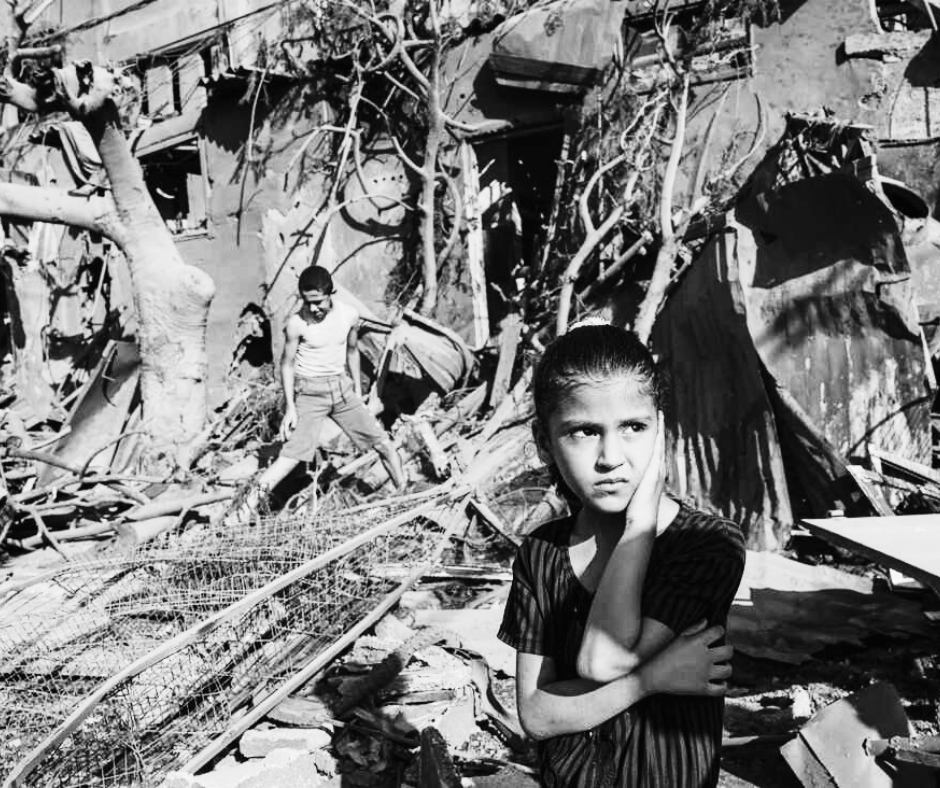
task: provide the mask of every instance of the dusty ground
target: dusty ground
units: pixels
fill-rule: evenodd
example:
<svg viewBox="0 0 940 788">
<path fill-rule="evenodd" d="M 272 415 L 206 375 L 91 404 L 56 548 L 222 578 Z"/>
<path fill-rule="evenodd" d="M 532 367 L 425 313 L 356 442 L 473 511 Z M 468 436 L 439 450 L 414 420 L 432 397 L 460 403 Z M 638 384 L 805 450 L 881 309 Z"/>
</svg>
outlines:
<svg viewBox="0 0 940 788">
<path fill-rule="evenodd" d="M 902 640 L 879 636 L 867 638 L 862 646 L 830 646 L 800 666 L 736 655 L 733 661 L 734 674 L 726 702 L 725 737 L 766 736 L 795 733 L 817 710 L 878 680 L 895 686 L 917 734 L 940 734 L 940 638 L 924 636 Z M 414 749 L 379 740 L 367 733 L 350 734 L 334 738 L 333 753 L 338 759 L 339 774 L 333 784 L 340 786 L 391 786 L 418 783 Z M 726 788 L 796 788 L 800 785 L 778 751 L 781 742 L 778 737 L 724 749 L 720 785 Z M 525 768 L 533 765 L 532 754 L 515 756 L 494 730 L 483 729 L 471 737 L 456 760 L 464 775 L 483 788 L 536 785 L 526 773 L 505 764 L 509 759 Z M 465 534 L 463 546 L 446 555 L 444 563 L 476 563 L 508 567 L 513 551 L 492 534 L 473 528 Z M 502 607 L 499 583 L 454 581 L 425 583 L 422 590 L 435 596 L 443 608 L 462 608 L 487 595 L 495 597 L 489 604 Z M 882 575 L 877 567 L 816 547 L 795 558 L 811 563 L 826 563 L 857 574 Z M 51 561 L 50 551 L 40 551 L 7 561 L 2 567 L 4 576 L 17 570 L 32 573 L 42 570 L 43 554 Z M 514 709 L 514 679 L 494 672 L 493 691 L 506 708 Z M 919 597 L 928 608 L 940 608 L 940 601 L 926 595 Z M 226 756 L 230 761 L 239 759 L 233 748 Z"/>
</svg>

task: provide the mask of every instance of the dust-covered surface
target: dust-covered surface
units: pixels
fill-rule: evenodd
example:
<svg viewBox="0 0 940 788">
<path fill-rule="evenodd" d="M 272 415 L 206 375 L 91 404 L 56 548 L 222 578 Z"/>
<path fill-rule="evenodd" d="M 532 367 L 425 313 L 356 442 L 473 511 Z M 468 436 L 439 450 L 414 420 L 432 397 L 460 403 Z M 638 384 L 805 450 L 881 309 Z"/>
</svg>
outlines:
<svg viewBox="0 0 940 788">
<path fill-rule="evenodd" d="M 512 660 L 507 661 L 495 636 L 508 583 L 491 579 L 510 566 L 512 547 L 484 526 L 472 525 L 441 562 L 453 568 L 458 554 L 465 567 L 475 567 L 482 580 L 429 577 L 405 595 L 396 609 L 314 682 L 297 691 L 298 696 L 335 708 L 336 700 L 391 649 L 411 637 L 440 638 L 435 646 L 420 642 L 400 674 L 362 701 L 348 724 L 327 725 L 333 736 L 325 751 L 332 755 L 335 774 L 323 784 L 377 786 L 419 785 L 420 727 L 433 726 L 442 732 L 464 785 L 517 786 L 535 785 L 532 743 L 514 741 L 495 720 L 469 668 L 480 654 L 491 663 L 487 681 L 491 696 L 510 718 L 516 709 Z M 733 660 L 734 675 L 727 696 L 720 786 L 727 788 L 798 788 L 800 783 L 778 749 L 821 709 L 878 681 L 895 687 L 916 736 L 940 733 L 940 641 L 929 623 L 924 634 L 893 637 L 862 632 L 858 643 L 826 645 L 800 664 L 750 657 L 738 651 Z M 793 560 L 885 583 L 882 569 L 814 543 L 790 553 Z M 210 778 L 236 765 L 245 770 L 254 762 L 235 747 L 192 785 L 214 785 Z M 926 610 L 940 608 L 940 602 L 924 592 L 905 592 L 907 601 Z M 257 727 L 268 730 L 285 724 L 270 718 Z"/>
</svg>

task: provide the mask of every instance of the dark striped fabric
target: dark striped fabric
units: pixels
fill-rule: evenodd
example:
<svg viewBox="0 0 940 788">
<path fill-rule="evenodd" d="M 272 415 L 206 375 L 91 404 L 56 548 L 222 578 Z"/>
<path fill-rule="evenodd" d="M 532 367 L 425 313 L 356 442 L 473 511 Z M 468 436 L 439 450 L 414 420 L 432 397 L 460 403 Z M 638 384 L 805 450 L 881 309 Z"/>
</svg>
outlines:
<svg viewBox="0 0 940 788">
<path fill-rule="evenodd" d="M 702 788 L 718 784 L 724 698 L 654 695 L 589 731 L 555 737 L 538 743 L 541 784 L 569 788 L 600 788 L 604 786 L 628 786 L 632 788 Z M 674 522 L 655 540 L 646 575 L 641 603 L 642 615 L 659 621 L 678 633 L 705 618 L 711 624 L 724 624 L 744 569 L 745 551 L 743 535 L 735 523 L 682 506 Z M 559 680 L 577 678 L 576 659 L 593 596 L 579 583 L 570 563 L 567 550 L 574 518 L 565 518 L 541 526 L 523 542 L 513 566 L 513 581 L 498 637 L 518 651 L 552 657 Z"/>
</svg>

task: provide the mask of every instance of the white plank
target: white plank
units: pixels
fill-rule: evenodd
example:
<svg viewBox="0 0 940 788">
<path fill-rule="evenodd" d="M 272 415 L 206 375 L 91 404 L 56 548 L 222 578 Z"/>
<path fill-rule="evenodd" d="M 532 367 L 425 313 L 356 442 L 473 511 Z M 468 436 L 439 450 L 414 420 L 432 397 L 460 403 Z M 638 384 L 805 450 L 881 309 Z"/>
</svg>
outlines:
<svg viewBox="0 0 940 788">
<path fill-rule="evenodd" d="M 940 589 L 940 514 L 923 514 L 919 515 L 899 515 L 883 517 L 811 519 L 801 521 L 812 533 L 840 547 L 850 550 L 914 578 L 935 589 Z"/>
</svg>

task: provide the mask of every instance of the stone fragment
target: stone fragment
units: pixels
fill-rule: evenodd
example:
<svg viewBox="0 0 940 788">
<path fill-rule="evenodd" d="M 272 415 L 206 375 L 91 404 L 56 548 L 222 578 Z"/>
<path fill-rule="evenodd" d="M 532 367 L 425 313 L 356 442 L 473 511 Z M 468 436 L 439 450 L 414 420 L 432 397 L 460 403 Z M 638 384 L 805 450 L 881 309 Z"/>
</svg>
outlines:
<svg viewBox="0 0 940 788">
<path fill-rule="evenodd" d="M 288 749 L 306 753 L 315 751 L 327 746 L 331 743 L 331 734 L 327 731 L 317 728 L 313 729 L 291 728 L 275 728 L 265 730 L 252 729 L 243 734 L 239 746 L 242 755 L 247 758 L 260 758 L 266 756 L 276 749 Z"/>
</svg>

